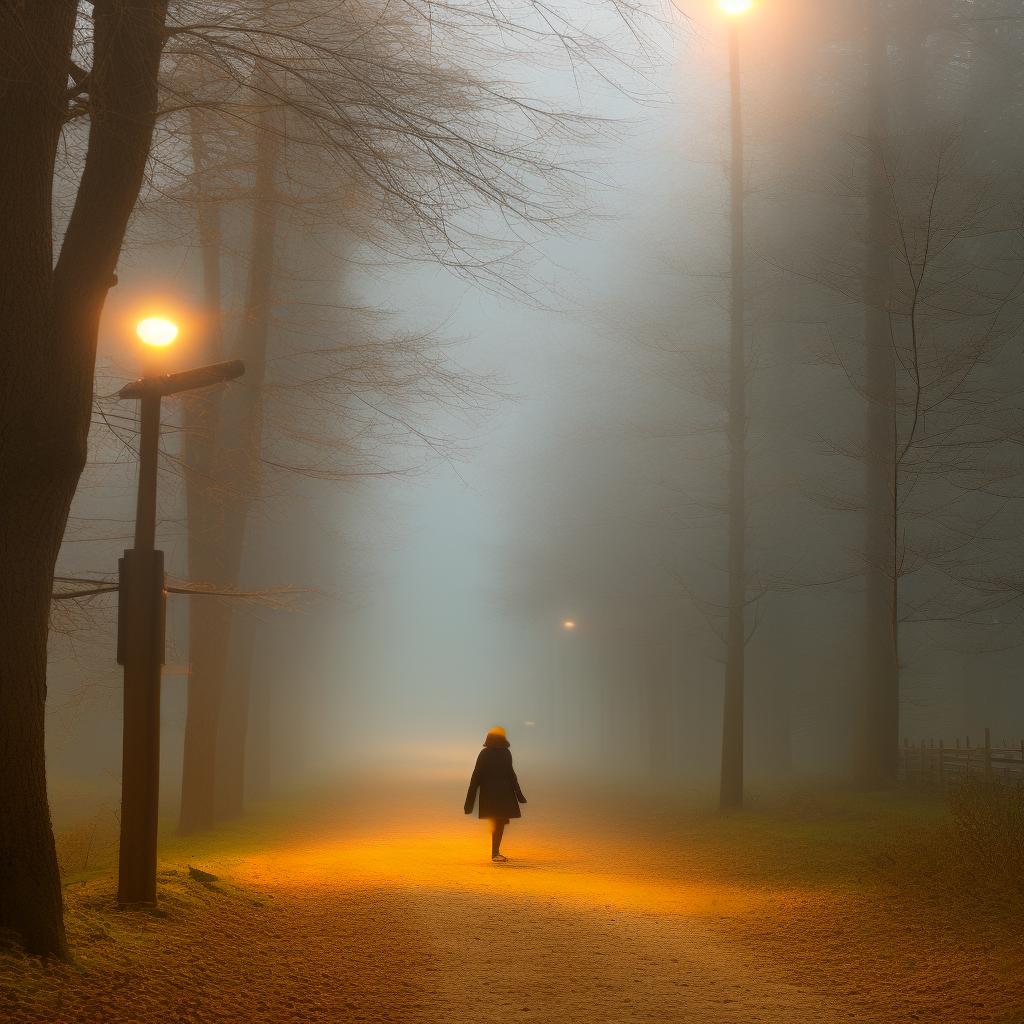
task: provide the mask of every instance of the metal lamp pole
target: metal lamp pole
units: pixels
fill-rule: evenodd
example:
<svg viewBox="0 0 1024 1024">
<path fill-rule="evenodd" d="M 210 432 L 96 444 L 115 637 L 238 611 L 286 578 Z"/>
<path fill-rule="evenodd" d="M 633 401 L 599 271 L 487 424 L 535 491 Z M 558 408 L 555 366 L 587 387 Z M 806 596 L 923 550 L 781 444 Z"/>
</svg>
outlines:
<svg viewBox="0 0 1024 1024">
<path fill-rule="evenodd" d="M 728 610 L 726 666 L 724 699 L 720 803 L 723 808 L 742 806 L 744 794 L 744 733 L 746 558 L 746 376 L 744 274 L 744 133 L 742 116 L 740 18 L 752 8 L 752 0 L 721 0 L 720 7 L 730 16 L 729 35 L 731 152 L 730 163 L 730 214 L 731 228 L 728 432 L 729 450 L 728 483 Z"/>
<path fill-rule="evenodd" d="M 161 398 L 238 378 L 245 371 L 243 362 L 236 360 L 178 373 L 140 379 L 123 387 L 118 397 L 141 400 L 141 431 L 139 477 L 134 544 L 119 561 L 119 586 L 117 659 L 124 669 L 122 783 L 118 892 L 119 904 L 154 904 L 156 900 L 156 869 L 159 775 L 160 689 L 164 650 L 166 595 L 164 587 L 163 552 L 155 549 L 156 500 Z"/>
</svg>

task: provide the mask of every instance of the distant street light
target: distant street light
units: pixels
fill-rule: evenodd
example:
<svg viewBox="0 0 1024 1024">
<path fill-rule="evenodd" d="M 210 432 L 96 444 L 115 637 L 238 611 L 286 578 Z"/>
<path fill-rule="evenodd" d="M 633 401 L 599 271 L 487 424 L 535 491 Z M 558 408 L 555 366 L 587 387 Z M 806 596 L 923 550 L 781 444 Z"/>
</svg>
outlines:
<svg viewBox="0 0 1024 1024">
<path fill-rule="evenodd" d="M 567 663 L 568 653 L 568 648 L 562 646 L 556 655 L 558 666 L 557 686 L 558 694 L 558 711 L 556 719 L 561 732 L 563 741 L 569 739 L 570 711 L 570 675 Z M 578 624 L 576 620 L 571 618 L 567 618 L 561 621 L 561 629 L 566 633 L 574 633 L 577 629 Z"/>
<path fill-rule="evenodd" d="M 731 16 L 736 16 L 744 14 L 750 11 L 753 6 L 753 0 L 720 0 L 719 5 L 722 11 Z"/>
<path fill-rule="evenodd" d="M 163 552 L 155 549 L 156 501 L 161 398 L 235 379 L 244 372 L 243 362 L 236 360 L 182 372 L 141 378 L 123 387 L 118 397 L 141 400 L 140 460 L 134 547 L 125 551 L 119 565 L 117 660 L 124 668 L 123 743 L 118 899 L 121 904 L 156 903 L 156 868 L 159 773 L 160 689 L 164 653 L 165 603 Z M 165 348 L 175 340 L 179 330 L 173 322 L 154 317 L 141 321 L 136 330 L 143 343 Z"/>
</svg>

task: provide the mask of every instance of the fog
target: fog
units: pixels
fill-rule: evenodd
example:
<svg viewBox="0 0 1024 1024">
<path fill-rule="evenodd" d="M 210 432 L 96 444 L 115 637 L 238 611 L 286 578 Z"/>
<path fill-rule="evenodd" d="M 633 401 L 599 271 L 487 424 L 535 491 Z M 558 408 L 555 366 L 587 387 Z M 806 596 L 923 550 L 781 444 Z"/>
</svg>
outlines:
<svg viewBox="0 0 1024 1024">
<path fill-rule="evenodd" d="M 401 0 L 65 0 L 0 6 L 0 906 L 0 1017 L 17 1024 L 243 1021 L 247 1024 L 573 1024 L 1021 1021 L 1024 1004 L 1019 925 L 1024 907 L 1024 375 L 1024 21 L 1018 0 Z"/>
<path fill-rule="evenodd" d="M 527 89 L 606 122 L 586 138 L 562 143 L 561 158 L 582 168 L 573 199 L 580 211 L 567 231 L 524 233 L 517 258 L 485 275 L 380 255 L 353 235 L 338 266 L 318 269 L 318 287 L 346 310 L 329 331 L 415 338 L 465 386 L 425 389 L 361 428 L 329 470 L 268 472 L 248 518 L 240 589 L 272 591 L 259 599 L 171 595 L 162 718 L 162 801 L 169 815 L 179 800 L 190 654 L 187 602 L 233 602 L 238 627 L 231 658 L 244 660 L 252 679 L 247 787 L 258 796 L 390 763 L 426 776 L 462 777 L 486 728 L 500 723 L 536 770 L 566 778 L 635 779 L 712 798 L 718 781 L 725 650 L 719 638 L 726 558 L 722 385 L 728 332 L 728 62 L 721 23 L 696 9 L 679 16 L 653 67 L 626 74 L 626 89 L 590 80 L 584 96 L 574 75 L 519 65 Z M 857 507 L 863 496 L 854 457 L 864 400 L 845 377 L 861 373 L 855 337 L 864 314 L 843 278 L 857 243 L 856 199 L 824 179 L 857 176 L 856 134 L 833 127 L 834 117 L 860 117 L 854 71 L 840 67 L 831 97 L 793 93 L 802 72 L 821 89 L 822 61 L 843 61 L 843 24 L 811 26 L 819 45 L 800 70 L 778 66 L 794 48 L 794 6 L 769 31 L 746 38 L 749 400 L 748 616 L 745 744 L 750 792 L 857 779 L 864 662 L 863 563 Z M 947 595 L 913 594 L 900 650 L 900 740 L 966 736 L 997 726 L 1012 740 L 1024 731 L 1016 631 L 1019 548 L 1012 536 L 1019 459 L 1012 455 L 991 509 L 973 510 L 993 527 L 963 542 L 978 555 L 963 581 L 984 599 L 955 612 Z M 113 658 L 114 611 L 102 596 L 59 610 L 51 647 L 49 756 L 54 814 L 62 820 L 117 803 L 120 672 Z M 101 327 L 99 395 L 141 371 L 131 336 L 132 316 L 155 303 L 201 310 L 199 252 L 183 221 L 182 205 L 144 204 Z M 58 572 L 70 578 L 110 574 L 129 533 L 135 482 L 130 406 L 104 399 Z M 158 537 L 173 577 L 187 581 L 181 406 L 166 403 Z M 971 88 L 948 80 L 927 114 L 936 139 L 962 131 Z M 194 314 L 160 372 L 193 365 L 210 322 Z M 909 204 L 934 144 L 922 128 L 914 146 L 922 166 L 900 152 Z M 937 25 L 925 50 L 940 80 L 959 43 Z M 1007 337 L 1015 345 L 1018 293 L 994 283 Z M 266 413 L 264 460 L 297 443 Z M 352 404 L 376 399 L 350 394 L 316 413 L 342 425 Z M 992 557 L 1004 563 L 998 600 L 978 580 Z M 229 309 L 243 290 L 243 257 L 225 283 Z M 827 252 L 829 219 L 849 240 Z M 302 405 L 301 395 L 276 411 L 287 420 Z M 905 60 L 893 42 L 894 84 Z M 942 561 L 932 536 L 923 559 Z M 245 218 L 229 230 L 241 246 Z M 274 315 L 287 335 L 288 309 Z"/>
</svg>

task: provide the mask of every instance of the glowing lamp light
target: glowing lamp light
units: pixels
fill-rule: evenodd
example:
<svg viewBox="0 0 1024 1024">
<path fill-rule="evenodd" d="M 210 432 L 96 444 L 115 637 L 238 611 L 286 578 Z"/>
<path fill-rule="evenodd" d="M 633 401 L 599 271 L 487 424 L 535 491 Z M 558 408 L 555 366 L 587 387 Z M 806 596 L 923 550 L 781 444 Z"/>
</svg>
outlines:
<svg viewBox="0 0 1024 1024">
<path fill-rule="evenodd" d="M 157 348 L 167 347 L 177 338 L 179 330 L 178 326 L 170 320 L 160 317 L 147 317 L 139 322 L 136 328 L 136 332 L 140 340 L 146 345 Z"/>
<path fill-rule="evenodd" d="M 562 624 L 562 628 L 567 631 L 572 631 L 576 629 L 577 623 L 573 620 L 565 620 Z"/>
<path fill-rule="evenodd" d="M 729 16 L 738 16 L 749 12 L 753 6 L 753 0 L 719 0 L 720 9 Z"/>
</svg>

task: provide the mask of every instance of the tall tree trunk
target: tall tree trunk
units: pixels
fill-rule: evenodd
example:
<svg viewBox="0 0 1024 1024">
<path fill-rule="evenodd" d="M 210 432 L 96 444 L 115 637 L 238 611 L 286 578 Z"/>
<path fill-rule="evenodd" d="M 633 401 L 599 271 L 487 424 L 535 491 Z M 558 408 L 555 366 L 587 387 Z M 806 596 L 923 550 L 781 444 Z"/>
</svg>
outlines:
<svg viewBox="0 0 1024 1024">
<path fill-rule="evenodd" d="M 4 150 L 0 163 L 0 221 L 4 234 L 0 255 L 0 474 L 0 860 L 0 926 L 15 929 L 32 952 L 65 952 L 60 886 L 46 793 L 44 739 L 47 628 L 53 572 L 71 499 L 84 458 L 81 441 L 48 395 L 48 363 L 56 360 L 54 312 L 49 302 L 52 260 L 50 220 L 52 177 L 73 21 L 73 4 L 55 5 L 48 14 L 19 12 L 27 23 L 19 25 L 9 7 L 0 18 L 0 65 L 5 71 L 0 117 Z M 39 63 L 48 73 L 44 81 L 29 68 L 37 46 Z M 47 348 L 50 360 L 38 358 L 41 347 Z"/>
<path fill-rule="evenodd" d="M 276 690 L 273 684 L 277 659 L 268 650 L 257 662 L 258 667 L 250 679 L 250 709 L 246 740 L 244 784 L 246 800 L 264 801 L 271 796 L 276 780 L 276 759 L 278 732 L 276 726 L 279 713 Z"/>
<path fill-rule="evenodd" d="M 127 223 L 142 183 L 154 123 L 165 4 L 158 1 L 104 4 L 94 11 L 94 67 L 88 81 L 91 126 L 87 156 L 59 260 L 53 264 L 52 187 L 58 141 L 64 123 L 77 3 L 68 0 L 0 6 L 0 139 L 0 221 L 4 239 L 0 249 L 0 927 L 17 932 L 30 952 L 66 955 L 61 891 L 46 792 L 44 734 L 47 638 L 53 574 L 73 496 L 86 458 L 99 319 L 115 270 Z"/>
<path fill-rule="evenodd" d="M 722 808 L 742 807 L 744 795 L 744 724 L 746 568 L 746 386 L 744 269 L 744 157 L 740 65 L 740 29 L 735 21 L 730 28 L 730 62 L 732 143 L 731 160 L 731 237 L 728 439 L 728 598 L 725 681 L 721 761 L 720 804 Z"/>
<path fill-rule="evenodd" d="M 182 789 L 179 822 L 179 832 L 187 834 L 212 828 L 215 820 L 214 783 L 222 684 L 228 667 L 228 649 L 225 639 L 231 632 L 232 612 L 226 601 L 214 598 L 193 597 L 190 611 L 188 692 L 183 757 Z"/>
<path fill-rule="evenodd" d="M 278 207 L 274 185 L 282 148 L 280 135 L 275 129 L 273 111 L 264 113 L 257 128 L 253 214 L 247 289 L 236 353 L 247 363 L 244 385 L 230 392 L 230 404 L 219 416 L 216 435 L 209 442 L 217 447 L 213 461 L 219 489 L 215 512 L 204 521 L 190 522 L 190 544 L 200 545 L 203 534 L 215 548 L 206 564 L 223 586 L 237 587 L 240 582 L 248 516 L 258 487 L 266 352 L 272 306 Z M 233 782 L 226 791 L 218 770 L 225 762 L 217 747 L 230 732 L 233 755 L 244 762 L 245 743 L 244 726 L 247 717 L 237 702 L 247 699 L 248 686 L 226 686 L 231 664 L 233 613 L 226 603 L 214 614 L 193 617 L 197 629 L 190 641 L 191 661 L 184 757 L 180 829 L 185 833 L 213 827 L 220 806 L 241 809 L 241 787 Z M 231 778 L 244 778 L 244 763 L 231 770 Z M 204 571 L 197 561 L 194 572 Z"/>
<path fill-rule="evenodd" d="M 275 111 L 269 111 L 262 120 L 258 138 L 253 225 L 248 286 L 239 350 L 247 366 L 247 388 L 239 394 L 240 404 L 237 432 L 242 473 L 237 500 L 233 507 L 232 537 L 238 549 L 233 552 L 237 583 L 241 578 L 244 550 L 248 534 L 248 521 L 260 490 L 265 370 L 274 300 L 274 286 L 277 274 L 279 204 L 276 192 L 276 175 L 284 151 Z M 255 633 L 245 622 L 238 626 L 240 643 L 232 646 L 236 656 L 230 660 L 229 685 L 224 687 L 222 698 L 222 719 L 225 729 L 225 747 L 221 754 L 221 771 L 216 781 L 217 802 L 224 815 L 238 815 L 244 807 L 245 762 L 249 716 L 251 657 Z"/>
<path fill-rule="evenodd" d="M 878 0 L 871 0 L 867 29 L 869 142 L 864 280 L 865 417 L 864 544 L 866 565 L 865 574 L 864 644 L 865 696 L 860 748 L 862 782 L 871 785 L 883 785 L 895 780 L 899 725 L 897 512 L 895 364 L 887 302 L 891 272 L 888 238 L 889 202 L 884 166 L 888 116 L 888 51 L 884 15 Z"/>
<path fill-rule="evenodd" d="M 218 687 L 227 670 L 231 610 L 222 599 L 194 597 L 189 599 L 189 662 L 188 693 L 179 830 L 188 833 L 212 827 L 214 816 L 212 784 L 219 702 Z M 189 578 L 195 581 L 224 583 L 223 546 L 226 491 L 220 478 L 222 467 L 218 447 L 223 427 L 223 389 L 208 389 L 184 396 L 184 464 Z M 203 348 L 204 361 L 217 361 L 224 358 L 222 299 L 222 225 L 219 205 L 210 199 L 214 186 L 202 112 L 191 111 L 191 145 L 206 329 Z"/>
<path fill-rule="evenodd" d="M 219 821 L 241 815 L 244 808 L 246 785 L 248 738 L 252 694 L 253 645 L 257 642 L 257 630 L 251 616 L 235 613 L 234 618 L 230 653 L 223 695 L 223 713 L 217 751 L 215 814 Z"/>
</svg>

